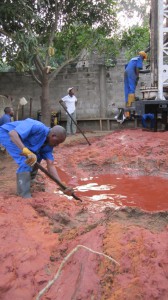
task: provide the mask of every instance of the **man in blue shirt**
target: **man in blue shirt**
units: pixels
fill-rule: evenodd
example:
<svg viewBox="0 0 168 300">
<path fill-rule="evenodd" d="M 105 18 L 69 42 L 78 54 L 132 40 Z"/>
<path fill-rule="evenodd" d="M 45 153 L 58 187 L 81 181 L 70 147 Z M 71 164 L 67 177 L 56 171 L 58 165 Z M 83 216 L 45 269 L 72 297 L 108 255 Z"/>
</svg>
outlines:
<svg viewBox="0 0 168 300">
<path fill-rule="evenodd" d="M 155 122 L 155 118 L 153 113 L 146 113 L 148 114 L 143 114 L 142 117 L 142 125 L 144 129 L 148 129 L 147 122 L 149 119 L 150 123 L 150 129 L 152 130 L 154 128 Z"/>
<path fill-rule="evenodd" d="M 135 92 L 136 88 L 139 78 L 139 70 L 143 69 L 143 60 L 145 60 L 147 59 L 147 55 L 144 51 L 140 51 L 138 56 L 135 57 L 130 60 L 126 66 L 125 64 L 124 83 L 124 89 L 126 106 L 129 107 L 131 106 L 132 102 L 136 101 L 135 100 Z"/>
<path fill-rule="evenodd" d="M 53 128 L 49 128 L 39 121 L 28 118 L 28 119 L 21 121 L 16 121 L 4 124 L 5 125 L 0 126 L 0 143 L 5 147 L 8 152 L 18 165 L 17 173 L 17 193 L 24 198 L 30 198 L 31 196 L 30 190 L 31 174 L 34 178 L 36 166 L 35 165 L 36 161 L 40 162 L 42 159 L 46 160 L 48 172 L 56 178 L 60 180 L 56 169 L 54 163 L 53 148 L 66 140 L 66 130 L 62 127 L 58 125 L 54 126 Z M 63 192 L 68 194 L 72 194 L 72 189 L 68 188 Z"/>
<path fill-rule="evenodd" d="M 4 115 L 1 117 L 0 118 L 0 126 L 4 125 L 3 124 L 11 122 L 11 118 L 14 116 L 14 112 L 12 107 L 5 107 L 4 111 Z"/>
<path fill-rule="evenodd" d="M 13 117 L 14 113 L 13 108 L 11 107 L 5 107 L 4 111 L 4 115 L 1 117 L 0 118 L 0 126 L 1 126 L 6 123 L 8 123 L 12 121 L 11 118 Z M 0 151 L 4 152 L 6 151 L 4 147 L 0 144 Z"/>
</svg>

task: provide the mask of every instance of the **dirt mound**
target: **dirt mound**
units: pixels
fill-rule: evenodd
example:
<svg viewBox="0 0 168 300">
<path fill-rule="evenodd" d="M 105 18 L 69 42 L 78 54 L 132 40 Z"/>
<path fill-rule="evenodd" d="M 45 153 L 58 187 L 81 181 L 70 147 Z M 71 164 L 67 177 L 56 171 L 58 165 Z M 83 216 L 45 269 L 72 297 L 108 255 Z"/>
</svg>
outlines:
<svg viewBox="0 0 168 300">
<path fill-rule="evenodd" d="M 98 300 L 133 300 L 137 299 L 150 300 L 168 300 L 168 262 L 167 253 L 168 245 L 167 241 L 168 235 L 168 212 L 163 210 L 155 212 L 148 212 L 136 207 L 128 206 L 112 207 L 106 204 L 113 202 L 110 198 L 102 201 L 89 201 L 81 192 L 75 191 L 83 200 L 83 202 L 69 199 L 58 191 L 57 186 L 50 180 L 40 173 L 45 183 L 45 192 L 40 191 L 38 185 L 34 186 L 32 199 L 26 200 L 16 196 L 15 176 L 16 166 L 9 156 L 2 154 L 0 160 L 0 192 L 0 235 L 1 239 L 0 256 L 1 265 L 0 282 L 0 299 L 7 300 L 11 299 L 16 300 L 48 299 L 53 300 L 87 299 Z M 144 132 L 140 130 L 124 130 L 120 132 L 112 132 L 102 136 L 94 136 L 94 134 L 87 134 L 92 146 L 87 145 L 80 135 L 73 137 L 68 137 L 65 143 L 55 149 L 56 165 L 63 181 L 77 187 L 81 178 L 91 177 L 109 173 L 138 175 L 157 176 L 167 178 L 167 167 L 168 163 L 167 152 L 168 141 L 166 132 L 160 133 Z M 47 283 L 51 283 L 48 290 Z M 161 186 L 159 191 L 164 192 Z"/>
</svg>

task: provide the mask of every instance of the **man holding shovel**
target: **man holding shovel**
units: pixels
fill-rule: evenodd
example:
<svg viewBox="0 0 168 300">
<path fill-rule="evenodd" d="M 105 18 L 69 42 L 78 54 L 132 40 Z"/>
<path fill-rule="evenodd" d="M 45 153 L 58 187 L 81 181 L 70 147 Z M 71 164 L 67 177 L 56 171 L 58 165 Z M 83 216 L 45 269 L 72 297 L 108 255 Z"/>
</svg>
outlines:
<svg viewBox="0 0 168 300">
<path fill-rule="evenodd" d="M 76 122 L 76 107 L 77 99 L 75 95 L 74 94 L 74 89 L 75 88 L 71 87 L 67 89 L 68 94 L 60 100 L 60 104 L 64 105 L 65 109 L 67 110 L 69 114 L 67 114 L 67 123 L 66 127 L 67 135 L 72 135 L 76 134 L 76 126 L 72 119 Z"/>
<path fill-rule="evenodd" d="M 16 121 L 9 123 L 0 126 L 0 143 L 5 147 L 7 151 L 19 166 L 16 173 L 17 177 L 17 191 L 18 195 L 24 198 L 30 198 L 31 196 L 30 187 L 31 179 L 33 179 L 37 173 L 38 168 L 36 162 L 40 163 L 42 159 L 46 160 L 48 173 L 55 179 L 59 181 L 59 177 L 56 169 L 54 165 L 53 148 L 66 140 L 66 132 L 64 128 L 58 125 L 57 125 L 52 128 L 46 127 L 43 123 L 29 118 L 22 121 Z M 72 195 L 73 193 L 73 189 L 67 187 L 63 190 L 65 194 Z"/>
</svg>

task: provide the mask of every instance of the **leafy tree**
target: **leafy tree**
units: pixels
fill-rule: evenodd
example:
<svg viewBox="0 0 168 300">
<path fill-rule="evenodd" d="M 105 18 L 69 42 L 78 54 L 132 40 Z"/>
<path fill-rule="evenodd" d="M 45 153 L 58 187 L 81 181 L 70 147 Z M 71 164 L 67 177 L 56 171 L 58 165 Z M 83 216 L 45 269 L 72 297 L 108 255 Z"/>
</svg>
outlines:
<svg viewBox="0 0 168 300">
<path fill-rule="evenodd" d="M 124 23 L 124 20 L 126 23 L 126 20 L 131 21 L 135 24 L 129 27 L 125 25 L 126 29 L 124 29 L 124 24 L 119 32 L 120 38 L 121 47 L 127 48 L 125 53 L 128 60 L 133 57 L 137 55 L 139 51 L 144 50 L 144 51 L 149 50 L 150 40 L 150 12 L 151 4 L 152 4 L 151 0 L 120 0 L 117 2 L 117 6 L 120 17 L 120 22 Z M 136 15 L 136 19 L 134 21 L 134 19 Z"/>
<path fill-rule="evenodd" d="M 139 51 L 147 51 L 145 50 L 149 47 L 150 39 L 150 33 L 149 28 L 148 26 L 140 27 L 139 26 L 135 26 L 122 33 L 121 42 L 121 47 L 125 47 L 126 49 L 126 57 L 128 60 L 133 57 L 137 55 Z"/>
<path fill-rule="evenodd" d="M 106 45 L 109 49 L 109 43 L 113 44 L 112 40 L 104 44 L 105 37 L 110 35 L 116 25 L 115 16 L 115 1 L 109 0 L 96 0 L 98 1 L 89 0 L 23 0 L 7 0 L 1 0 L 0 21 L 0 42 L 3 47 L 1 51 L 2 57 L 7 61 L 9 65 L 14 66 L 16 70 L 23 72 L 29 71 L 35 80 L 41 87 L 41 109 L 43 122 L 50 125 L 50 106 L 49 87 L 51 82 L 64 66 L 77 59 L 83 48 L 90 49 L 94 49 L 95 45 L 99 49 Z"/>
</svg>

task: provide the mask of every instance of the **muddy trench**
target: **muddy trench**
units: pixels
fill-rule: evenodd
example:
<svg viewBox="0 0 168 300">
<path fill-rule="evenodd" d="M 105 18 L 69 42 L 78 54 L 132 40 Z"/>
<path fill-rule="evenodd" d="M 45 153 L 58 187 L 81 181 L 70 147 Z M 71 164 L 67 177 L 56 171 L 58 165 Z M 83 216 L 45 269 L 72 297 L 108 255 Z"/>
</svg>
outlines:
<svg viewBox="0 0 168 300">
<path fill-rule="evenodd" d="M 55 162 L 56 167 L 63 182 L 74 187 L 76 195 L 81 198 L 82 202 L 66 196 L 59 190 L 58 186 L 49 179 L 40 170 L 36 182 L 32 187 L 32 198 L 26 200 L 16 196 L 16 186 L 15 177 L 16 165 L 6 153 L 0 153 L 0 233 L 1 237 L 0 258 L 1 265 L 0 280 L 0 300 L 39 300 L 127 300 L 168 300 L 168 157 L 167 153 L 168 145 L 167 132 L 146 132 L 139 129 L 99 133 L 89 132 L 85 134 L 91 143 L 90 147 L 79 133 L 73 137 L 68 137 L 64 143 L 54 150 Z"/>
</svg>

